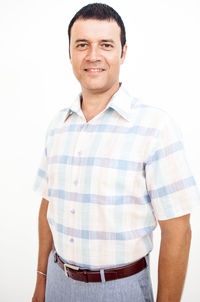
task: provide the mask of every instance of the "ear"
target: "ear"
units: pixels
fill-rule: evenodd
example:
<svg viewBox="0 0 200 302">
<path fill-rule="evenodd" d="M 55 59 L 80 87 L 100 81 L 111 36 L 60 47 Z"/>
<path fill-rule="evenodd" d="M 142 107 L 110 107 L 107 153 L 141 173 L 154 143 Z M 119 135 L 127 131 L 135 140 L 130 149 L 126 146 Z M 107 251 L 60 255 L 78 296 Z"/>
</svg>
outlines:
<svg viewBox="0 0 200 302">
<path fill-rule="evenodd" d="M 68 51 L 70 63 L 72 63 L 71 56 L 70 49 L 69 47 Z"/>
<path fill-rule="evenodd" d="M 121 59 L 121 63 L 122 65 L 124 61 L 126 56 L 127 49 L 127 45 L 125 44 L 123 48 Z"/>
</svg>

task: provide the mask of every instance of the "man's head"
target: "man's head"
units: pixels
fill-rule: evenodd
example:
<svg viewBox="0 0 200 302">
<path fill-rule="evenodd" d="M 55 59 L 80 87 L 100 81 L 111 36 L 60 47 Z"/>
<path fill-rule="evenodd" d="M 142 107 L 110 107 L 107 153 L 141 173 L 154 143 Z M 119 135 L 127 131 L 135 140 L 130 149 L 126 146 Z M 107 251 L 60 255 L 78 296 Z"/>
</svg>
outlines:
<svg viewBox="0 0 200 302">
<path fill-rule="evenodd" d="M 119 76 L 120 66 L 123 62 L 125 57 L 127 47 L 126 44 L 125 30 L 123 22 L 120 17 L 114 9 L 104 4 L 94 3 L 95 4 L 90 4 L 84 7 L 74 16 L 69 25 L 68 31 L 69 37 L 69 48 L 70 58 L 75 76 L 81 84 L 82 88 L 92 93 L 101 93 L 113 89 L 119 84 Z"/>
<path fill-rule="evenodd" d="M 111 7 L 105 4 L 99 3 L 92 3 L 94 4 L 89 4 L 80 9 L 74 16 L 70 22 L 68 28 L 69 48 L 69 52 L 70 50 L 71 30 L 72 27 L 76 20 L 81 19 L 85 20 L 90 19 L 113 21 L 117 23 L 120 28 L 120 37 L 122 49 L 123 51 L 124 46 L 126 43 L 126 34 L 125 27 L 123 21 L 118 13 Z"/>
</svg>

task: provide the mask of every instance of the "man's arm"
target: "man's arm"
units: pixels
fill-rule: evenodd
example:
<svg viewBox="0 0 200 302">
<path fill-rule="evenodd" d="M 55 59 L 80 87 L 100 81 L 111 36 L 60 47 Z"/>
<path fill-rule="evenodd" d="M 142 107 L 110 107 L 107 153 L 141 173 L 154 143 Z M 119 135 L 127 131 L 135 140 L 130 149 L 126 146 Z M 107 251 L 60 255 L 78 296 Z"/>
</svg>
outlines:
<svg viewBox="0 0 200 302">
<path fill-rule="evenodd" d="M 37 269 L 42 272 L 46 274 L 49 254 L 52 248 L 53 242 L 52 235 L 47 219 L 47 212 L 49 201 L 43 198 L 41 204 L 39 214 L 39 245 L 38 261 L 38 265 Z M 37 278 L 35 290 L 34 295 L 32 299 L 32 302 L 44 302 L 46 283 L 46 278 L 44 275 L 37 273 Z"/>
<path fill-rule="evenodd" d="M 159 260 L 158 273 L 158 287 L 157 302 L 180 302 L 180 301 L 185 279 L 187 267 L 189 253 L 191 238 L 191 231 L 189 219 L 190 219 L 190 215 L 185 215 L 185 216 L 163 221 L 159 221 L 161 229 L 161 240 Z"/>
</svg>

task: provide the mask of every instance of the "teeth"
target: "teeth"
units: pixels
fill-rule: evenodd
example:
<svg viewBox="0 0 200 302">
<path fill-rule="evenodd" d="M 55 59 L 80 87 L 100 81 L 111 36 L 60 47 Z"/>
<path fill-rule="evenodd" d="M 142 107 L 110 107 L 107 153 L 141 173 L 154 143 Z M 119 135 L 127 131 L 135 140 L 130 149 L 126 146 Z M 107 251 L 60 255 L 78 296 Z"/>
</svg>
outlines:
<svg viewBox="0 0 200 302">
<path fill-rule="evenodd" d="M 95 68 L 91 68 L 89 69 L 85 69 L 87 70 L 97 72 L 95 71 L 99 72 L 97 71 L 103 71 L 103 69 Z"/>
</svg>

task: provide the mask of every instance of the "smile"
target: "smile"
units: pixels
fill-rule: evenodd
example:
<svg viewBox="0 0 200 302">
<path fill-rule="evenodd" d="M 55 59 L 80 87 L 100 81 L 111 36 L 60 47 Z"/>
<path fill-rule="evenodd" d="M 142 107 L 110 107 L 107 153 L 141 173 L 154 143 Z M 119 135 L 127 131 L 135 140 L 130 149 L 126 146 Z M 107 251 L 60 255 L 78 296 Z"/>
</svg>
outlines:
<svg viewBox="0 0 200 302">
<path fill-rule="evenodd" d="M 105 69 L 99 68 L 88 68 L 83 70 L 86 70 L 84 71 L 93 72 L 100 72 L 105 71 Z"/>
</svg>

